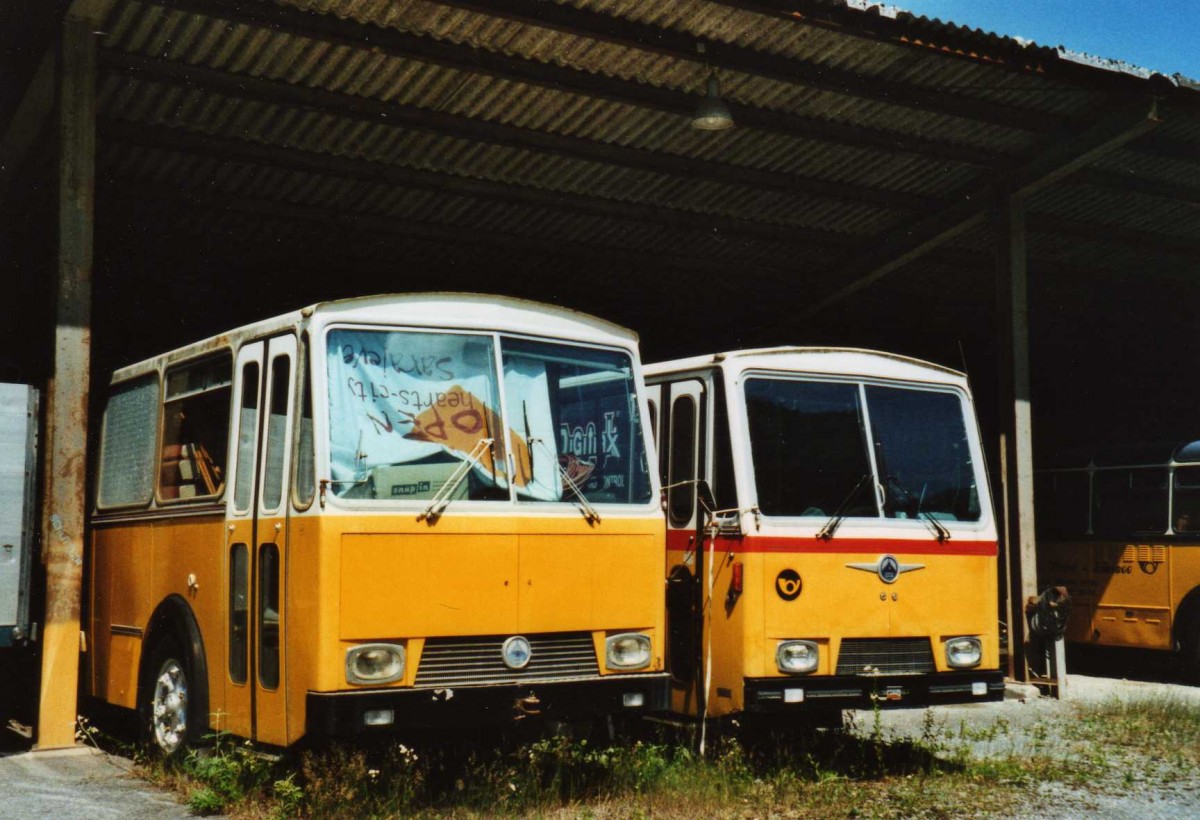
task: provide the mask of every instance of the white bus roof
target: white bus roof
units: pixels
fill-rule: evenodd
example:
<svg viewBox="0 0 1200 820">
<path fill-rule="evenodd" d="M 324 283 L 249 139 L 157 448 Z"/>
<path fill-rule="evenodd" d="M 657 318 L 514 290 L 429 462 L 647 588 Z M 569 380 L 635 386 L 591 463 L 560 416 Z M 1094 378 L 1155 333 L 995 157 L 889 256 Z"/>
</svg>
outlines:
<svg viewBox="0 0 1200 820">
<path fill-rule="evenodd" d="M 113 375 L 113 383 L 154 371 L 158 368 L 229 347 L 235 348 L 245 341 L 307 325 L 315 331 L 331 324 L 346 323 L 509 332 L 625 347 L 635 345 L 639 338 L 633 331 L 594 316 L 564 308 L 511 297 L 469 293 L 432 292 L 424 293 L 379 295 L 323 302 L 231 330 L 119 369 Z"/>
<path fill-rule="evenodd" d="M 816 373 L 919 381 L 966 386 L 966 376 L 958 371 L 936 364 L 897 354 L 856 348 L 786 346 L 727 352 L 643 365 L 647 380 L 663 375 L 723 367 L 735 367 L 738 371 L 751 370 Z"/>
</svg>

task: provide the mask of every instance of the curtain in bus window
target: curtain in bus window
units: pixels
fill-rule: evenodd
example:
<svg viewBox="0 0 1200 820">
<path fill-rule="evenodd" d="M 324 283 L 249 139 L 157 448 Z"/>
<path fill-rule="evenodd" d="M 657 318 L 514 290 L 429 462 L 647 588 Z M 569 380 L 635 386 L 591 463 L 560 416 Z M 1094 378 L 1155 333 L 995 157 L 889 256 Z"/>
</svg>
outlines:
<svg viewBox="0 0 1200 820">
<path fill-rule="evenodd" d="M 519 500 L 551 501 L 570 498 L 564 475 L 571 479 L 591 503 L 643 503 L 650 500 L 649 476 L 631 359 L 627 353 L 505 337 L 501 340 L 513 456 L 518 468 L 514 480 Z"/>
<path fill-rule="evenodd" d="M 866 386 L 867 401 L 876 450 L 876 461 L 885 494 L 885 518 L 915 518 L 924 513 L 945 520 L 978 521 L 981 513 L 974 469 L 964 419 L 961 399 L 954 393 L 876 386 Z"/>
<path fill-rule="evenodd" d="M 557 467 L 559 460 L 556 432 L 550 406 L 547 367 L 544 361 L 522 356 L 506 357 L 504 361 L 504 382 L 511 420 L 510 431 L 510 446 L 515 465 L 513 480 L 520 498 L 554 501 L 561 499 L 563 489 Z"/>
<path fill-rule="evenodd" d="M 765 515 L 830 517 L 840 508 L 845 516 L 876 517 L 878 512 L 872 483 L 864 480 L 871 472 L 858 384 L 754 378 L 747 380 L 745 391 L 758 506 Z"/>
<path fill-rule="evenodd" d="M 491 338 L 458 334 L 365 330 L 334 330 L 329 333 L 327 349 L 330 413 L 330 466 L 335 494 L 356 498 L 429 499 L 444 486 L 456 467 L 475 453 L 469 480 L 458 482 L 452 497 L 507 497 L 503 438 L 498 436 L 500 415 Z M 481 445 L 482 440 L 496 438 L 494 449 Z"/>
</svg>

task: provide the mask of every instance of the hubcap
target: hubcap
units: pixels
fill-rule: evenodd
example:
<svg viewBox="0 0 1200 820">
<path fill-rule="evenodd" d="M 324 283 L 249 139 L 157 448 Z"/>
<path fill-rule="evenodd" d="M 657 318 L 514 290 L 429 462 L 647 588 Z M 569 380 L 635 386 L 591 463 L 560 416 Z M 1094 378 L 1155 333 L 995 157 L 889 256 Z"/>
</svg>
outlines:
<svg viewBox="0 0 1200 820">
<path fill-rule="evenodd" d="M 154 736 L 157 744 L 167 754 L 173 753 L 182 745 L 186 736 L 187 722 L 187 680 L 183 669 L 178 661 L 169 657 L 162 665 L 156 680 L 152 706 L 152 716 Z"/>
</svg>

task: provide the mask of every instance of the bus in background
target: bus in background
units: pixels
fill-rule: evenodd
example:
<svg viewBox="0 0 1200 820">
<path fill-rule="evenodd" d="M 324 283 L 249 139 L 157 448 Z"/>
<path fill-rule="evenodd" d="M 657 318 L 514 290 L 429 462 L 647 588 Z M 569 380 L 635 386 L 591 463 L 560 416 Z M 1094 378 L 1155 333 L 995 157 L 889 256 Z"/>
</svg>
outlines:
<svg viewBox="0 0 1200 820">
<path fill-rule="evenodd" d="M 1098 646 L 1139 648 L 1179 653 L 1189 677 L 1200 682 L 1200 440 L 1178 445 L 1143 445 L 1114 448 L 1065 459 L 1062 465 L 1034 473 L 1038 531 L 1038 579 L 1068 587 L 1072 597 L 1072 612 L 1066 635 L 1068 642 Z"/>
<path fill-rule="evenodd" d="M 591 316 L 513 299 L 459 293 L 369 297 L 321 304 L 229 332 L 116 371 L 104 414 L 91 538 L 88 689 L 95 698 L 137 711 L 146 735 L 168 755 L 214 730 L 284 747 L 306 736 L 347 736 L 459 724 L 469 726 L 537 716 L 565 720 L 664 708 L 667 702 L 661 552 L 664 531 L 656 478 L 648 468 L 644 388 L 635 334 Z"/>
<path fill-rule="evenodd" d="M 789 347 L 735 352 L 648 365 L 646 373 L 667 513 L 668 637 L 673 712 L 695 717 L 741 716 L 752 723 L 836 725 L 844 708 L 1001 698 L 1004 687 L 999 661 L 997 537 L 974 410 L 966 378 L 955 371 L 900 356 L 860 350 Z"/>
</svg>

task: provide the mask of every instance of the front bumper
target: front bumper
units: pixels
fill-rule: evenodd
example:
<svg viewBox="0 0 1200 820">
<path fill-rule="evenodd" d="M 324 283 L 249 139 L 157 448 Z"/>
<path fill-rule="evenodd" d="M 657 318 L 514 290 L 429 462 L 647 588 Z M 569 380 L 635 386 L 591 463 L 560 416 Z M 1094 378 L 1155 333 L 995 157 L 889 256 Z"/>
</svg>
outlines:
<svg viewBox="0 0 1200 820">
<path fill-rule="evenodd" d="M 666 672 L 593 678 L 581 681 L 553 681 L 524 684 L 503 684 L 455 688 L 387 689 L 361 690 L 329 693 L 309 692 L 307 696 L 307 734 L 316 737 L 345 737 L 380 734 L 411 729 L 463 727 L 510 723 L 519 716 L 555 720 L 568 720 L 610 714 L 643 714 L 667 711 L 670 700 L 670 681 Z M 365 713 L 392 710 L 392 723 L 366 726 Z M 641 693 L 641 706 L 626 706 L 626 696 Z"/>
<path fill-rule="evenodd" d="M 745 710 L 752 713 L 778 713 L 826 708 L 846 709 L 871 708 L 876 705 L 915 706 L 936 703 L 955 703 L 1003 699 L 1005 687 L 1003 673 L 998 670 L 968 670 L 920 675 L 843 676 L 748 678 L 744 682 Z"/>
</svg>

